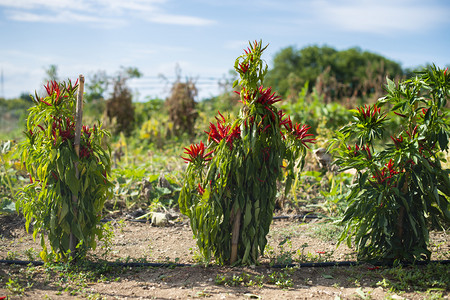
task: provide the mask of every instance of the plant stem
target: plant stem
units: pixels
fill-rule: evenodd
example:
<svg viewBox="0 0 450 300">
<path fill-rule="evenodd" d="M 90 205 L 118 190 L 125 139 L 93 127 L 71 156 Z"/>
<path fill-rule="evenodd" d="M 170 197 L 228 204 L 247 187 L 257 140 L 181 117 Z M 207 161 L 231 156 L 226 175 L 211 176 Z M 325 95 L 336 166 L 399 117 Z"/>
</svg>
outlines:
<svg viewBox="0 0 450 300">
<path fill-rule="evenodd" d="M 75 137 L 74 144 L 75 152 L 79 158 L 80 146 L 81 134 L 82 122 L 83 104 L 84 82 L 84 76 L 80 74 L 79 79 L 79 84 L 77 97 L 76 110 L 76 114 Z M 75 255 L 76 247 L 79 241 L 74 235 L 71 230 L 69 241 L 70 257 L 73 259 Z M 72 200 L 74 205 L 74 209 L 73 213 L 76 220 L 77 217 L 77 208 L 76 210 L 78 199 L 78 195 L 72 195 Z M 78 162 L 74 162 L 75 169 L 75 173 L 77 180 L 79 176 L 78 166 Z"/>
<path fill-rule="evenodd" d="M 240 225 L 241 214 L 241 210 L 239 207 L 234 213 L 232 212 L 233 227 L 232 232 L 231 247 L 231 251 L 230 264 L 233 264 L 237 259 L 237 254 L 239 237 Z"/>
</svg>

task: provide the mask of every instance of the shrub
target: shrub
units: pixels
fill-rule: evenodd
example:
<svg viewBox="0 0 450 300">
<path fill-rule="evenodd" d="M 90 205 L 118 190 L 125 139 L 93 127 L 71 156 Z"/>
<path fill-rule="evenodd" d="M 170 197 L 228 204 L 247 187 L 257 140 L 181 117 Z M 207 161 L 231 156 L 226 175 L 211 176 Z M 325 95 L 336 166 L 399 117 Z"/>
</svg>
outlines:
<svg viewBox="0 0 450 300">
<path fill-rule="evenodd" d="M 74 110 L 76 105 L 76 98 L 77 84 L 48 82 L 46 88 L 48 96 L 44 98 L 36 96 L 33 100 L 35 104 L 29 111 L 27 122 L 26 139 L 20 145 L 21 158 L 29 173 L 30 183 L 21 190 L 16 207 L 21 208 L 26 219 L 27 231 L 33 220 L 33 238 L 40 232 L 42 248 L 41 257 L 45 260 L 50 259 L 44 239 L 44 232 L 48 237 L 52 253 L 59 259 L 66 259 L 70 253 L 71 241 L 79 241 L 77 248 L 78 255 L 83 255 L 88 248 L 95 248 L 96 242 L 95 237 L 102 237 L 102 229 L 99 225 L 103 205 L 111 190 L 111 184 L 106 177 L 110 170 L 110 157 L 109 150 L 101 148 L 103 136 L 110 135 L 96 124 L 92 128 L 82 125 L 81 136 L 78 155 L 74 146 L 75 132 Z"/>
<path fill-rule="evenodd" d="M 308 125 L 292 124 L 291 119 L 273 105 L 282 99 L 269 88 L 263 88 L 263 82 L 267 69 L 260 56 L 267 46 L 262 48 L 262 42 L 255 42 L 235 61 L 235 69 L 241 77 L 234 83 L 242 86 L 239 93 L 242 104 L 239 117 L 234 120 L 219 113 L 214 123 L 210 123 L 207 144 L 199 143 L 186 148 L 184 159 L 188 164 L 183 185 L 179 199 L 180 211 L 190 217 L 192 228 L 202 255 L 208 260 L 213 256 L 218 263 L 243 264 L 255 264 L 262 253 L 267 243 L 266 237 L 272 220 L 277 190 L 277 181 L 283 177 L 283 159 L 288 161 L 286 168 L 287 175 L 286 191 L 290 189 L 296 162 L 299 167 L 303 165 L 308 143 L 313 142 Z"/>
<path fill-rule="evenodd" d="M 359 259 L 396 260 L 406 261 L 429 260 L 431 253 L 428 248 L 430 229 L 445 229 L 449 224 L 450 218 L 449 205 L 450 189 L 449 170 L 442 169 L 441 162 L 443 158 L 442 151 L 448 150 L 449 132 L 450 127 L 445 106 L 450 94 L 450 75 L 447 70 L 441 70 L 434 66 L 420 73 L 416 77 L 402 82 L 397 85 L 389 79 L 386 88 L 388 94 L 372 106 L 365 106 L 353 111 L 356 120 L 336 134 L 340 144 L 338 164 L 345 169 L 353 168 L 357 170 L 357 180 L 348 196 L 349 205 L 342 221 L 346 226 L 339 242 L 346 240 L 349 245 L 354 236 Z M 392 142 L 381 146 L 379 150 L 374 146 L 377 141 L 382 139 L 388 116 L 401 118 L 397 134 L 391 137 Z M 386 107 L 386 112 L 381 110 Z"/>
</svg>

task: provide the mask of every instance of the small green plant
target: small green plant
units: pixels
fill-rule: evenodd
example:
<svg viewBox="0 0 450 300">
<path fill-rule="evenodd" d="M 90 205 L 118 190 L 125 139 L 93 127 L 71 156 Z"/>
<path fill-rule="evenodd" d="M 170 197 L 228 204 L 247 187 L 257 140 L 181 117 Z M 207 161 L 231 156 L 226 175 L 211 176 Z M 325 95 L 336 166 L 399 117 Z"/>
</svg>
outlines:
<svg viewBox="0 0 450 300">
<path fill-rule="evenodd" d="M 21 158 L 29 174 L 30 182 L 19 192 L 19 199 L 16 205 L 17 211 L 21 209 L 26 219 L 26 231 L 33 220 L 33 239 L 41 232 L 42 259 L 46 261 L 50 258 L 44 238 L 43 231 L 47 234 L 51 249 L 52 257 L 56 259 L 67 259 L 70 251 L 74 251 L 75 247 L 79 255 L 84 255 L 87 249 L 96 247 L 95 237 L 102 237 L 102 229 L 99 224 L 104 203 L 110 193 L 111 183 L 107 180 L 107 175 L 110 171 L 110 159 L 109 150 L 103 148 L 103 137 L 110 135 L 98 126 L 90 127 L 75 123 L 76 94 L 78 87 L 77 83 L 60 83 L 53 81 L 46 85 L 47 96 L 43 98 L 36 95 L 32 98 L 35 105 L 29 109 L 25 134 L 26 139 L 20 145 Z M 81 130 L 79 149 L 74 146 L 76 126 Z"/>
<path fill-rule="evenodd" d="M 325 223 L 321 223 L 313 225 L 311 229 L 311 233 L 308 235 L 318 238 L 323 241 L 328 242 L 332 242 L 338 240 L 340 236 L 342 233 L 342 227 L 337 224 L 329 222 Z"/>
<path fill-rule="evenodd" d="M 339 242 L 346 241 L 350 247 L 353 237 L 358 253 L 358 258 L 366 260 L 410 261 L 430 259 L 431 253 L 428 249 L 430 229 L 447 229 L 450 222 L 449 200 L 450 196 L 450 187 L 449 170 L 442 169 L 443 151 L 447 151 L 448 147 L 450 128 L 446 106 L 450 93 L 450 74 L 446 71 L 433 66 L 413 78 L 402 82 L 397 85 L 389 79 L 386 88 L 388 94 L 372 106 L 359 107 L 354 111 L 355 121 L 336 133 L 339 144 L 339 159 L 335 162 L 344 169 L 354 168 L 357 172 L 356 181 L 347 197 L 348 205 L 343 217 L 344 230 Z M 392 143 L 383 145 L 383 134 L 388 116 L 396 117 L 401 120 L 397 135 L 391 137 Z M 386 112 L 382 112 L 382 107 L 386 107 Z M 356 139 L 356 145 L 351 143 Z"/>
<path fill-rule="evenodd" d="M 425 266 L 413 266 L 407 267 L 397 266 L 393 268 L 388 268 L 382 271 L 383 280 L 381 280 L 376 284 L 388 288 L 395 292 L 402 291 L 408 292 L 413 291 L 436 291 L 436 292 L 448 290 L 450 286 L 449 268 L 445 265 L 437 263 L 430 263 Z"/>
<path fill-rule="evenodd" d="M 6 257 L 7 260 L 14 260 L 18 259 L 18 257 L 19 255 L 17 251 L 8 251 Z"/>
<path fill-rule="evenodd" d="M 103 251 L 101 255 L 103 257 L 105 257 L 109 254 L 112 249 L 113 241 L 115 235 L 114 233 L 114 229 L 110 221 L 106 223 L 102 224 L 103 229 L 103 233 L 100 239 L 101 244 L 101 248 Z"/>
<path fill-rule="evenodd" d="M 33 248 L 32 247 L 30 248 L 25 250 L 24 253 L 28 260 L 32 261 L 36 259 L 37 256 L 38 258 L 38 254 L 37 251 Z"/>
<path fill-rule="evenodd" d="M 289 191 L 294 175 L 294 169 L 302 169 L 308 143 L 313 142 L 308 126 L 292 123 L 291 119 L 274 105 L 282 99 L 269 88 L 262 87 L 267 68 L 260 56 L 267 47 L 263 47 L 262 42 L 255 41 L 235 62 L 235 69 L 241 77 L 234 83 L 241 86 L 240 97 L 243 104 L 238 118 L 234 120 L 219 113 L 216 123 L 210 123 L 207 144 L 194 144 L 184 150 L 188 156 L 184 158 L 188 164 L 184 182 L 179 199 L 180 211 L 190 218 L 192 228 L 202 255 L 208 259 L 213 256 L 218 264 L 256 264 L 267 243 L 266 237 L 272 220 L 277 192 L 277 182 L 287 172 L 286 191 Z M 287 165 L 283 168 L 283 159 L 287 160 Z"/>
<path fill-rule="evenodd" d="M 280 251 L 276 255 L 274 250 L 270 247 L 268 247 L 266 254 L 270 259 L 270 264 L 271 266 L 276 265 L 280 265 L 285 266 L 294 263 L 294 257 L 292 257 L 296 254 L 296 250 L 292 250 L 292 243 L 290 238 L 285 238 L 278 244 Z"/>
<path fill-rule="evenodd" d="M 15 206 L 14 197 L 17 191 L 19 182 L 18 176 L 15 174 L 18 172 L 17 168 L 20 168 L 20 164 L 15 163 L 15 156 L 17 152 L 17 145 L 10 141 L 0 141 L 0 214 L 5 213 L 10 213 L 15 211 Z"/>
<path fill-rule="evenodd" d="M 264 275 L 252 275 L 245 272 L 241 272 L 243 273 L 236 275 L 235 273 L 231 276 L 224 275 L 218 274 L 216 275 L 215 284 L 218 285 L 231 286 L 229 287 L 246 286 L 246 287 L 253 286 L 257 286 L 261 288 L 264 284 Z"/>
<path fill-rule="evenodd" d="M 25 291 L 25 289 L 28 289 L 32 287 L 33 285 L 33 283 L 28 282 L 26 286 L 22 286 L 18 279 L 9 278 L 8 282 L 6 282 L 6 288 L 13 294 L 22 295 Z"/>
<path fill-rule="evenodd" d="M 289 288 L 293 286 L 293 282 L 291 277 L 294 272 L 295 272 L 295 268 L 286 268 L 279 272 L 273 272 L 268 275 L 268 283 L 270 284 L 274 284 L 278 287 L 284 289 Z"/>
</svg>

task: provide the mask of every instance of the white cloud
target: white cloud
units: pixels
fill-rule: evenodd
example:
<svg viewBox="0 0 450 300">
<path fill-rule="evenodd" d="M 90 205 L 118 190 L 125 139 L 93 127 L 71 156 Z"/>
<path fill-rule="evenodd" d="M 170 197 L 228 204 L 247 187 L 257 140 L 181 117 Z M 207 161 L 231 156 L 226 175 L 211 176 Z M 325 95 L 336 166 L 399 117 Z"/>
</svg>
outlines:
<svg viewBox="0 0 450 300">
<path fill-rule="evenodd" d="M 78 9 L 83 6 L 78 1 L 62 0 L 23 0 L 19 1 L 15 0 L 0 0 L 0 5 L 8 8 L 25 9 L 33 9 L 46 8 L 54 10 L 61 9 Z"/>
<path fill-rule="evenodd" d="M 4 7 L 8 18 L 17 21 L 63 23 L 76 22 L 95 23 L 95 26 L 103 22 L 105 26 L 116 25 L 122 25 L 135 18 L 140 18 L 150 22 L 164 24 L 200 26 L 209 25 L 215 22 L 208 19 L 192 16 L 166 13 L 163 7 L 167 0 L 97 0 L 93 1 L 81 0 L 77 1 L 65 0 L 0 0 L 0 7 Z"/>
<path fill-rule="evenodd" d="M 57 23 L 70 23 L 74 22 L 97 23 L 102 24 L 102 26 L 113 25 L 117 25 L 124 22 L 119 21 L 121 20 L 113 19 L 102 18 L 95 16 L 91 16 L 86 14 L 76 13 L 68 11 L 64 11 L 57 13 L 52 13 L 42 14 L 23 11 L 13 10 L 12 11 L 8 11 L 8 15 L 11 20 L 27 22 Z"/>
<path fill-rule="evenodd" d="M 201 18 L 189 16 L 178 15 L 174 15 L 162 13 L 156 13 L 148 16 L 147 19 L 148 20 L 152 22 L 161 24 L 182 25 L 188 25 L 199 26 L 210 25 L 214 23 L 214 21 L 212 20 Z"/>
<path fill-rule="evenodd" d="M 381 34 L 389 34 L 392 32 L 412 32 L 427 29 L 446 19 L 446 12 L 437 6 L 430 5 L 431 2 L 411 0 L 400 0 L 396 1 L 386 0 L 380 0 L 376 1 L 370 0 L 352 0 L 342 1 L 321 0 L 314 2 L 313 7 L 316 14 L 323 22 L 347 31 L 360 32 L 365 32 Z"/>
</svg>

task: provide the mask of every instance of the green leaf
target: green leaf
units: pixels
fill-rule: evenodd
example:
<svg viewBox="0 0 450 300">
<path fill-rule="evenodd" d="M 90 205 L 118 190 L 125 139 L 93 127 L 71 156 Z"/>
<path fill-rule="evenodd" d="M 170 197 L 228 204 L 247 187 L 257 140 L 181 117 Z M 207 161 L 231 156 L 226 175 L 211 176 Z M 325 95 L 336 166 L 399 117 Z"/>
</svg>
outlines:
<svg viewBox="0 0 450 300">
<path fill-rule="evenodd" d="M 61 223 L 65 218 L 67 214 L 69 211 L 69 206 L 67 202 L 68 201 L 62 201 L 62 206 L 58 224 L 62 224 Z"/>
<path fill-rule="evenodd" d="M 79 185 L 80 187 L 79 181 L 76 177 L 75 170 L 75 168 L 71 168 L 71 169 L 66 170 L 65 176 L 65 182 L 68 186 L 73 196 L 78 196 L 79 190 Z"/>
<path fill-rule="evenodd" d="M 446 151 L 448 143 L 448 133 L 443 129 L 440 130 L 438 134 L 438 139 L 439 145 L 442 151 Z"/>
<path fill-rule="evenodd" d="M 246 205 L 244 217 L 243 228 L 247 228 L 250 223 L 252 219 L 252 206 L 250 202 L 249 201 Z"/>
</svg>

